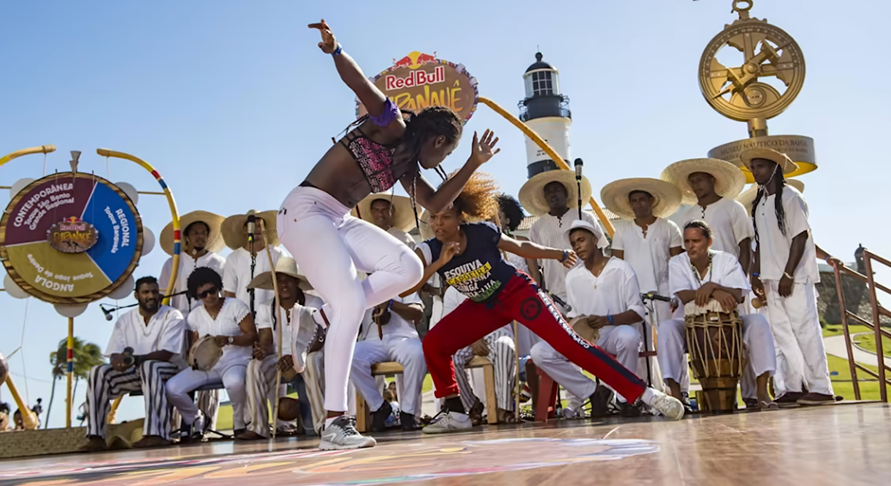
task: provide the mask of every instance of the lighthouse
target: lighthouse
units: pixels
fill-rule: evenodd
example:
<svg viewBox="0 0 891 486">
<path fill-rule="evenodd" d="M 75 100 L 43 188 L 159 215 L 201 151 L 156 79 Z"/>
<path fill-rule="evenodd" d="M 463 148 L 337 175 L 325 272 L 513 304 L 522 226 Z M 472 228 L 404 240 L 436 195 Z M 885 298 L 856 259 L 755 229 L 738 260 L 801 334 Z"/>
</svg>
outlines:
<svg viewBox="0 0 891 486">
<path fill-rule="evenodd" d="M 526 97 L 518 103 L 520 119 L 536 132 L 540 136 L 569 164 L 570 155 L 569 130 L 572 121 L 569 106 L 569 98 L 560 92 L 559 73 L 553 65 L 543 61 L 543 54 L 539 51 L 535 56 L 536 62 L 529 66 L 524 75 Z M 557 164 L 539 146 L 526 136 L 527 168 L 529 178 L 542 172 L 557 169 Z"/>
</svg>

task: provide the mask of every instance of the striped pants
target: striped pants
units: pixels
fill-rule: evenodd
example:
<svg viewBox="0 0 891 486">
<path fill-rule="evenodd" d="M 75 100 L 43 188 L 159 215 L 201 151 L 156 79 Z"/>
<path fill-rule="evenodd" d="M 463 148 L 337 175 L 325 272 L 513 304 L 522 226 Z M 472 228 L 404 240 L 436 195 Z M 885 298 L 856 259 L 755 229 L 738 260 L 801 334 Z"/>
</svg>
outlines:
<svg viewBox="0 0 891 486">
<path fill-rule="evenodd" d="M 516 375 L 516 353 L 511 326 L 507 325 L 487 335 L 484 339 L 489 349 L 488 357 L 493 364 L 494 369 L 497 402 L 497 408 L 510 411 L 514 408 L 513 394 Z M 453 357 L 456 378 L 465 410 L 470 410 L 477 397 L 472 387 L 468 371 L 465 366 L 474 356 L 472 348 L 468 346 L 459 350 Z M 491 404 L 487 404 L 490 408 L 488 413 L 496 413 Z"/>
<path fill-rule="evenodd" d="M 145 410 L 145 420 L 143 432 L 145 436 L 159 436 L 170 441 L 170 417 L 171 409 L 165 390 L 165 383 L 179 371 L 177 366 L 170 363 L 152 360 L 143 362 L 140 366 L 131 367 L 124 371 L 117 371 L 107 364 L 93 367 L 88 378 L 87 402 L 88 418 L 87 436 L 105 437 L 106 419 L 111 407 L 110 401 L 129 392 L 140 391 L 144 394 Z"/>
<path fill-rule="evenodd" d="M 277 357 L 273 355 L 262 360 L 254 359 L 248 365 L 246 375 L 247 402 L 246 404 L 247 418 L 250 422 L 246 428 L 264 437 L 269 437 L 269 408 L 266 401 L 269 401 L 274 410 L 274 401 L 278 399 L 278 394 L 275 386 L 277 371 Z"/>
<path fill-rule="evenodd" d="M 196 392 L 197 408 L 204 414 L 207 426 L 211 430 L 215 430 L 220 406 L 220 399 L 219 390 L 207 390 Z"/>
<path fill-rule="evenodd" d="M 324 350 L 308 354 L 306 360 L 306 367 L 303 373 L 307 395 L 305 398 L 311 406 L 312 418 L 312 424 L 316 433 L 320 434 L 325 421 L 327 414 L 324 404 L 324 385 L 325 381 L 324 372 Z M 299 399 L 304 400 L 303 395 Z"/>
</svg>

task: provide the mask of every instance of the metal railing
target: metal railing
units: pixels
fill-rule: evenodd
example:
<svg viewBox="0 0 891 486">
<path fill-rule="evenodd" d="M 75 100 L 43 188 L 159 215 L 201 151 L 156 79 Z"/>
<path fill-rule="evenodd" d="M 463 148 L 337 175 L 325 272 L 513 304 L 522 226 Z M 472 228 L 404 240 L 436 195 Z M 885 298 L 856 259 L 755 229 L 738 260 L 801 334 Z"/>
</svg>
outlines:
<svg viewBox="0 0 891 486">
<path fill-rule="evenodd" d="M 887 386 L 891 386 L 891 382 L 887 378 L 886 372 L 891 372 L 891 367 L 886 366 L 882 337 L 891 338 L 891 332 L 881 328 L 881 317 L 891 318 L 891 312 L 880 304 L 877 297 L 877 289 L 891 295 L 891 289 L 875 281 L 872 266 L 873 260 L 891 268 L 891 261 L 874 254 L 868 250 L 864 249 L 863 254 L 866 276 L 853 269 L 846 267 L 840 260 L 833 258 L 830 263 L 834 270 L 842 326 L 855 398 L 861 401 L 861 395 L 857 373 L 858 369 L 871 376 L 878 379 L 881 402 L 888 402 Z M 857 362 L 854 357 L 852 341 L 849 326 L 849 319 L 874 331 L 877 361 L 877 372 Z M 869 322 L 847 309 L 842 282 L 842 273 L 866 284 L 868 290 L 873 322 Z"/>
</svg>

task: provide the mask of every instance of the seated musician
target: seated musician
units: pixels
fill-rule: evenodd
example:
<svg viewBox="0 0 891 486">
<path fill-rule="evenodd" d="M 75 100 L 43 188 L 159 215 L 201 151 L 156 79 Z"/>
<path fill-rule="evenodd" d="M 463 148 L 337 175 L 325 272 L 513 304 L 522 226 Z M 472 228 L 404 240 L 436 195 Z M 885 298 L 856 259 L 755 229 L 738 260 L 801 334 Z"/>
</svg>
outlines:
<svg viewBox="0 0 891 486">
<path fill-rule="evenodd" d="M 111 358 L 110 364 L 95 366 L 90 372 L 86 397 L 89 417 L 87 430 L 88 442 L 81 450 L 88 451 L 102 450 L 106 448 L 105 431 L 106 419 L 110 409 L 110 400 L 134 391 L 142 392 L 145 403 L 145 420 L 142 439 L 132 447 L 154 447 L 170 444 L 170 422 L 171 410 L 165 391 L 165 382 L 174 376 L 185 363 L 180 355 L 185 334 L 185 323 L 179 310 L 162 304 L 157 280 L 153 277 L 144 277 L 137 280 L 134 293 L 139 307 L 120 317 L 115 324 L 106 352 Z"/>
<path fill-rule="evenodd" d="M 303 293 L 312 288 L 306 278 L 300 274 L 296 263 L 292 257 L 282 257 L 275 263 L 276 281 L 280 298 L 281 313 L 275 307 L 275 299 L 270 299 L 258 305 L 256 318 L 259 340 L 253 347 L 253 359 L 248 365 L 246 379 L 248 417 L 250 421 L 245 432 L 236 438 L 243 440 L 255 440 L 269 438 L 269 411 L 280 397 L 280 390 L 276 389 L 277 370 L 282 372 L 282 385 L 296 380 L 296 373 L 302 373 L 305 368 L 306 356 L 292 356 L 292 341 L 311 341 L 316 332 L 316 325 L 310 312 L 303 310 L 304 307 L 321 308 L 323 303 L 319 297 Z M 248 289 L 274 290 L 271 273 L 267 271 L 260 274 L 249 283 Z M 277 329 L 280 315 L 286 324 L 281 330 L 282 344 L 282 356 L 278 357 Z M 277 422 L 279 433 L 286 432 L 287 423 Z M 308 349 L 305 343 L 299 349 Z"/>
<path fill-rule="evenodd" d="M 605 256 L 601 248 L 605 238 L 599 226 L 577 219 L 566 232 L 567 238 L 574 251 L 583 263 L 570 271 L 566 278 L 567 302 L 571 308 L 569 315 L 576 324 L 580 318 L 588 326 L 599 331 L 599 338 L 593 343 L 607 352 L 616 356 L 617 361 L 629 369 L 636 369 L 642 343 L 640 335 L 633 325 L 641 323 L 645 315 L 645 309 L 641 300 L 637 277 L 629 264 L 622 260 Z M 599 386 L 545 342 L 541 341 L 532 347 L 531 356 L 536 365 L 575 396 L 591 398 L 591 418 L 599 418 L 606 415 L 615 393 L 606 386 Z M 640 414 L 639 409 L 618 396 L 622 416 L 633 417 Z"/>
<path fill-rule="evenodd" d="M 423 316 L 423 306 L 417 292 L 403 297 L 398 297 L 375 307 L 371 320 L 364 322 L 360 334 L 363 339 L 356 344 L 350 375 L 351 382 L 365 400 L 372 413 L 372 421 L 371 430 L 375 432 L 383 431 L 393 410 L 389 402 L 384 400 L 381 390 L 371 372 L 371 366 L 382 362 L 395 361 L 404 367 L 401 379 L 403 388 L 400 415 L 401 429 L 407 431 L 420 429 L 417 418 L 421 410 L 421 392 L 427 369 L 422 346 L 416 327 Z"/>
<path fill-rule="evenodd" d="M 700 307 L 705 307 L 711 300 L 717 301 L 726 312 L 734 311 L 750 291 L 750 284 L 738 261 L 732 254 L 711 250 L 712 241 L 712 230 L 705 221 L 697 220 L 685 224 L 683 235 L 686 252 L 671 258 L 669 265 L 669 284 L 671 293 L 677 296 L 682 304 L 693 302 Z M 748 359 L 748 364 L 756 376 L 758 408 L 777 408 L 768 392 L 768 381 L 777 368 L 774 344 L 769 324 L 761 314 L 741 315 L 743 340 Z M 670 390 L 672 396 L 679 398 L 682 394 L 678 383 L 682 374 L 687 372 L 687 364 L 684 355 L 686 347 L 684 319 L 670 319 L 660 323 L 657 347 L 658 358 L 663 378 Z"/>
</svg>

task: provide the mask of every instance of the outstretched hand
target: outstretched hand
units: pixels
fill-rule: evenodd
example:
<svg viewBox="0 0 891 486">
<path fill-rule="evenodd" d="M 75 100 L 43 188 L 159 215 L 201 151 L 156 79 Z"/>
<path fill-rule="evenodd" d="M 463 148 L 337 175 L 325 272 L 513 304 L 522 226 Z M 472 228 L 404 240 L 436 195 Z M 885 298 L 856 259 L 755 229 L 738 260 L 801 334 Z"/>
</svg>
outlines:
<svg viewBox="0 0 891 486">
<path fill-rule="evenodd" d="M 475 165 L 479 166 L 487 162 L 496 154 L 500 152 L 500 148 L 496 149 L 495 147 L 499 140 L 492 131 L 487 129 L 480 140 L 476 132 L 474 132 L 470 161 Z"/>
<path fill-rule="evenodd" d="M 322 42 L 317 43 L 319 47 L 325 54 L 332 54 L 336 49 L 338 44 L 334 35 L 333 32 L 324 19 L 323 19 L 318 23 L 309 24 L 308 27 L 312 29 L 316 29 L 320 31 L 322 39 Z"/>
<path fill-rule="evenodd" d="M 448 242 L 444 243 L 438 260 L 439 264 L 442 266 L 446 265 L 454 256 L 458 252 L 459 248 L 459 242 Z"/>
<path fill-rule="evenodd" d="M 572 269 L 576 265 L 577 261 L 577 257 L 574 251 L 570 250 L 566 250 L 566 259 L 562 261 L 562 265 L 568 269 Z"/>
</svg>

